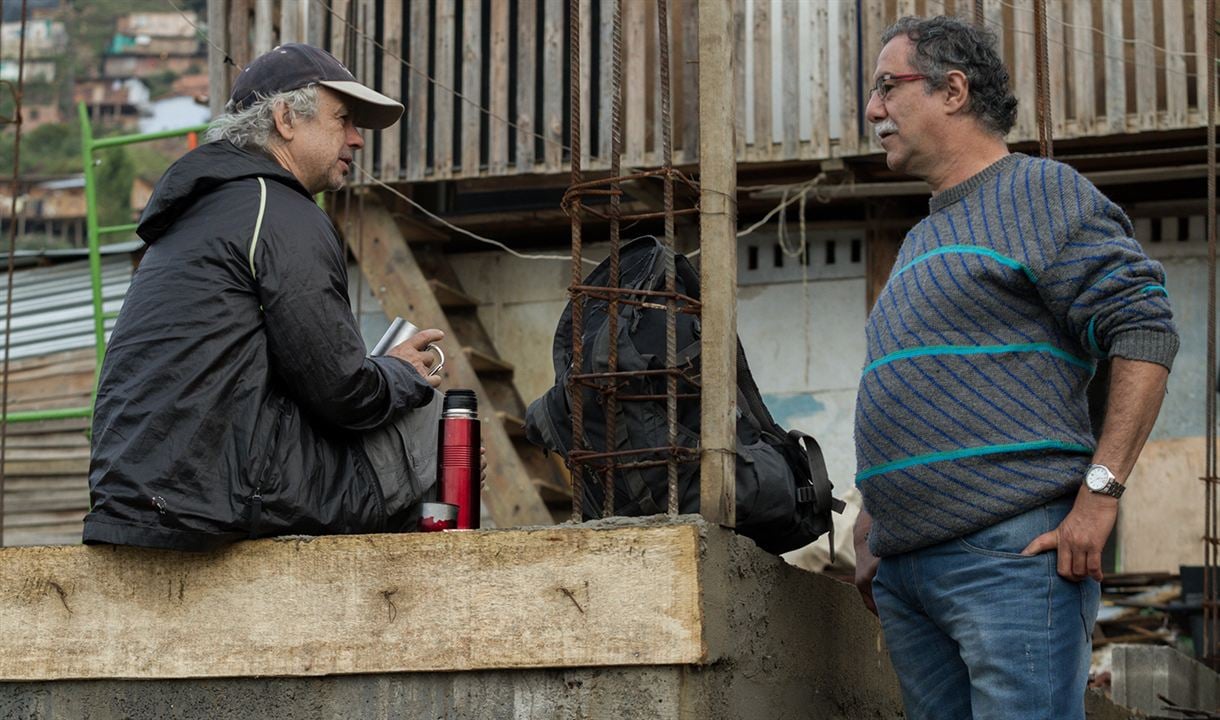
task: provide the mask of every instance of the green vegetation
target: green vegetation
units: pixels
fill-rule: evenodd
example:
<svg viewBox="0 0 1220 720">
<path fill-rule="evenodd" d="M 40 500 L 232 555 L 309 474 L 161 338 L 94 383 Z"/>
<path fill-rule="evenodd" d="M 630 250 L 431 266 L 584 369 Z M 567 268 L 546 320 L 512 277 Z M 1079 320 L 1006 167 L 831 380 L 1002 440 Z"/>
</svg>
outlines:
<svg viewBox="0 0 1220 720">
<path fill-rule="evenodd" d="M 95 175 L 97 183 L 97 198 L 98 220 L 100 226 L 120 225 L 132 222 L 132 210 L 130 200 L 132 186 L 135 176 L 135 167 L 125 146 L 106 150 L 98 154 Z"/>
</svg>

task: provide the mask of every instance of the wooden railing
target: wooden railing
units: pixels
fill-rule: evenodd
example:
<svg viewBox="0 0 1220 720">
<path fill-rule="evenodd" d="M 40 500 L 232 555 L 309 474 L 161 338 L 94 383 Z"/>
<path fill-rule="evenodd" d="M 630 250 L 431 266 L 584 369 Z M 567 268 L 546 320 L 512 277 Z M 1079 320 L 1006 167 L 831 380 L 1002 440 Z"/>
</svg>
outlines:
<svg viewBox="0 0 1220 720">
<path fill-rule="evenodd" d="M 568 111 L 568 0 L 210 0 L 213 39 L 240 65 L 272 43 L 302 39 L 325 46 L 347 62 L 364 82 L 404 101 L 404 121 L 372 138 L 363 164 L 384 180 L 416 181 L 567 172 L 571 134 Z M 880 151 L 862 114 L 882 30 L 902 15 L 956 14 L 973 21 L 977 0 L 735 0 L 737 161 L 754 163 L 846 157 Z M 1050 82 L 1054 137 L 1058 139 L 1181 129 L 1203 125 L 1200 101 L 1207 88 L 1200 49 L 1206 49 L 1205 0 L 1047 0 Z M 661 145 L 657 12 L 654 0 L 623 0 L 623 164 L 629 168 L 658 165 Z M 583 167 L 594 170 L 609 166 L 612 0 L 581 0 L 581 138 Z M 981 0 L 984 21 L 996 34 L 1020 103 L 1011 142 L 1036 139 L 1033 0 Z M 688 164 L 697 161 L 697 0 L 670 0 L 670 49 L 675 163 Z M 213 49 L 214 78 L 223 55 Z"/>
</svg>

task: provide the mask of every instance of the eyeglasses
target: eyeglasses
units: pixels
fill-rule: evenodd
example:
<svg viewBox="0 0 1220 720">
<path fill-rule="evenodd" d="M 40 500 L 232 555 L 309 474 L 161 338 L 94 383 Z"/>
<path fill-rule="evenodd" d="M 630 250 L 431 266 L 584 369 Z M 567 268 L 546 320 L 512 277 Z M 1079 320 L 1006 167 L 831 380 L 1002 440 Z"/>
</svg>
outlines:
<svg viewBox="0 0 1220 720">
<path fill-rule="evenodd" d="M 928 76 L 921 74 L 886 74 L 878 77 L 870 93 L 875 93 L 881 100 L 885 100 L 888 96 L 889 92 L 893 90 L 897 83 L 911 81 L 928 79 Z"/>
</svg>

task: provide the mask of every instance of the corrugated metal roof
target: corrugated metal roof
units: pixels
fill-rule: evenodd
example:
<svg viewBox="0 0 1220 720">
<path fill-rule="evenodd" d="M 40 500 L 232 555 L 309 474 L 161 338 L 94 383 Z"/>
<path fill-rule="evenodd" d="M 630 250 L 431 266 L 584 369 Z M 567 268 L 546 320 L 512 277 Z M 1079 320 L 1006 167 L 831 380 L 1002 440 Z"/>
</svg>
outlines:
<svg viewBox="0 0 1220 720">
<path fill-rule="evenodd" d="M 10 361 L 94 346 L 91 279 L 88 261 L 84 260 L 43 267 L 25 268 L 14 271 L 11 323 Z M 103 308 L 106 313 L 118 312 L 132 277 L 132 264 L 128 253 L 119 253 L 102 257 L 102 286 Z M 0 350 L 4 349 L 3 320 L 0 316 Z M 114 319 L 105 322 L 107 336 L 113 327 Z"/>
</svg>

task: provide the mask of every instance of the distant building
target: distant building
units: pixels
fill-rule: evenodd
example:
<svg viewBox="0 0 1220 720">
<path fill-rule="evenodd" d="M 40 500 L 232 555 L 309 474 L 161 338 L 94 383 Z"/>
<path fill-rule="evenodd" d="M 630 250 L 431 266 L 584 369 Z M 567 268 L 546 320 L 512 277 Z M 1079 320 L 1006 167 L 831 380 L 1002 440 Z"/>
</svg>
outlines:
<svg viewBox="0 0 1220 720">
<path fill-rule="evenodd" d="M 196 13 L 158 12 L 130 13 L 118 19 L 115 34 L 103 59 L 103 76 L 110 78 L 147 77 L 170 71 L 177 74 L 198 73 L 206 67 L 206 53 L 195 26 L 199 23 Z"/>
<path fill-rule="evenodd" d="M 43 235 L 54 241 L 63 241 L 70 246 L 81 247 L 86 245 L 85 225 L 86 211 L 85 184 L 83 175 L 64 178 L 48 179 L 23 179 L 16 185 L 18 229 L 18 235 Z M 13 185 L 10 181 L 0 185 L 0 231 L 7 233 L 11 221 L 10 212 L 12 204 Z"/>
<path fill-rule="evenodd" d="M 25 42 L 24 55 L 27 60 L 34 58 L 54 58 L 62 54 L 67 44 L 67 35 L 63 21 L 49 19 L 28 20 L 25 26 Z M 17 58 L 21 52 L 22 26 L 21 22 L 2 22 L 0 26 L 0 57 L 11 59 Z"/>
<path fill-rule="evenodd" d="M 148 87 L 135 78 L 125 80 L 92 80 L 78 81 L 74 89 L 73 104 L 84 102 L 91 119 L 95 124 L 109 123 L 127 129 L 134 129 L 138 124 L 140 117 L 148 113 L 150 100 Z"/>
<path fill-rule="evenodd" d="M 24 63 L 24 82 L 31 82 L 41 81 L 50 83 L 55 81 L 57 72 L 57 62 L 53 59 L 43 59 L 26 57 Z M 17 82 L 19 78 L 19 61 L 15 58 L 0 59 L 0 80 L 12 82 Z"/>
</svg>

